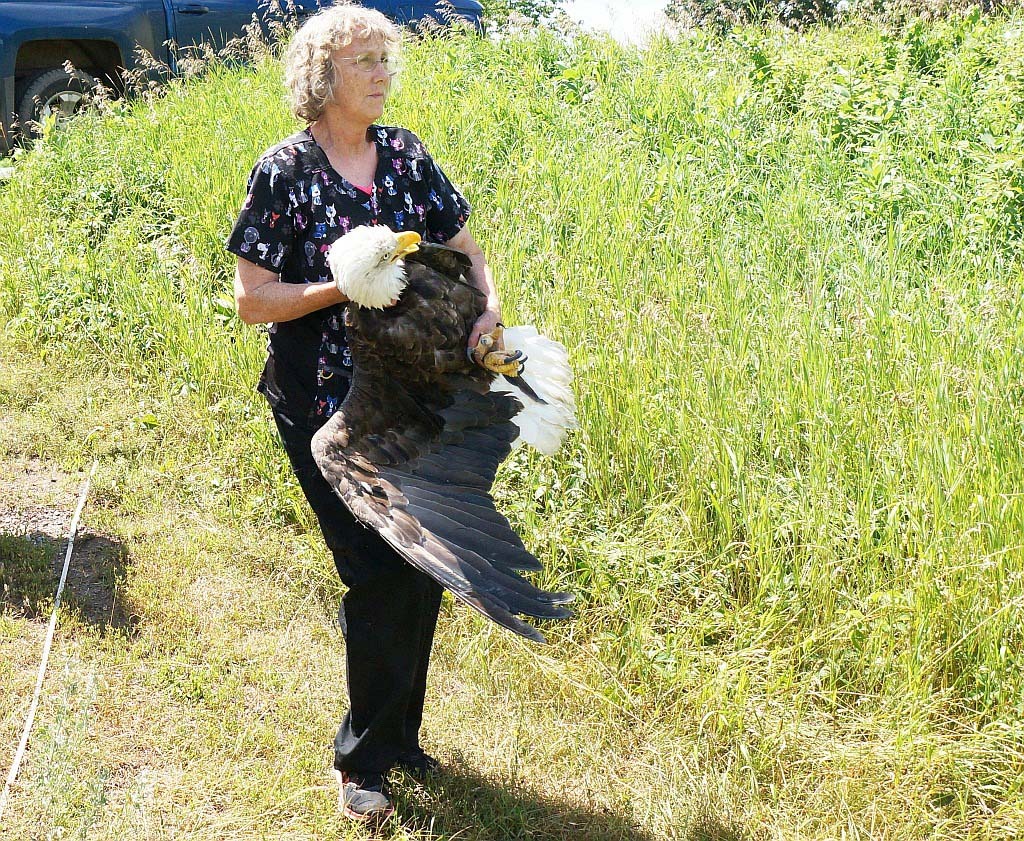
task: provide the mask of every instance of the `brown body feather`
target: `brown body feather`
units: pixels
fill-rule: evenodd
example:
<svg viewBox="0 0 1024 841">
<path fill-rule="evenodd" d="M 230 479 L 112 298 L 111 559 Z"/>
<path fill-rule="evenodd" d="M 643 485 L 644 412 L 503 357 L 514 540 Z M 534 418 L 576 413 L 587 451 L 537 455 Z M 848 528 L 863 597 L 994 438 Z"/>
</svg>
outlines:
<svg viewBox="0 0 1024 841">
<path fill-rule="evenodd" d="M 511 420 L 521 409 L 520 401 L 510 394 L 489 391 L 495 375 L 473 364 L 465 355 L 470 328 L 483 311 L 484 295 L 464 279 L 470 264 L 465 254 L 440 246 L 422 245 L 420 251 L 405 260 L 408 284 L 397 305 L 380 310 L 350 306 L 346 318 L 354 367 L 351 389 L 337 412 L 313 439 L 313 453 L 322 472 L 358 520 L 379 532 L 408 562 L 437 580 L 459 599 L 510 630 L 540 642 L 544 636 L 517 615 L 545 618 L 567 618 L 570 595 L 541 591 L 515 573 L 519 571 L 542 568 L 495 507 L 490 492 L 498 466 L 509 453 L 519 430 Z"/>
</svg>

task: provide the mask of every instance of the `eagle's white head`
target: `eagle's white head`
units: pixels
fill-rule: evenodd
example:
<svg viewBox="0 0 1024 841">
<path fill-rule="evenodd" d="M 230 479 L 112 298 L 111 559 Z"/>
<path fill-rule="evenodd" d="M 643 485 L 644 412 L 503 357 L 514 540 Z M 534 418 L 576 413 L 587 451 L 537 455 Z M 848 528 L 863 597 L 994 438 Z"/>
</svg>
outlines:
<svg viewBox="0 0 1024 841">
<path fill-rule="evenodd" d="M 419 234 L 412 232 L 396 233 L 386 226 L 367 226 L 355 228 L 334 242 L 327 252 L 327 262 L 337 287 L 349 300 L 363 307 L 384 308 L 400 296 L 407 282 L 402 258 L 418 249 Z"/>
</svg>

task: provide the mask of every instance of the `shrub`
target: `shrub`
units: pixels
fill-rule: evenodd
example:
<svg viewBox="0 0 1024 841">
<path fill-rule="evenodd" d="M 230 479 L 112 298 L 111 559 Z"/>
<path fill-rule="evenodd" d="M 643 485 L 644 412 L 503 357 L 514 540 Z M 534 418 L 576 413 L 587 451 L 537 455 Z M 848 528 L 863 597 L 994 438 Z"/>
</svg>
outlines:
<svg viewBox="0 0 1024 841">
<path fill-rule="evenodd" d="M 934 20 L 949 17 L 1010 11 L 1024 6 L 1023 0 L 670 0 L 665 12 L 670 19 L 682 25 L 707 29 L 723 34 L 738 26 L 749 24 L 777 23 L 790 28 L 801 29 L 811 25 L 832 23 L 854 15 L 879 19 L 898 24 L 914 20 Z"/>
</svg>

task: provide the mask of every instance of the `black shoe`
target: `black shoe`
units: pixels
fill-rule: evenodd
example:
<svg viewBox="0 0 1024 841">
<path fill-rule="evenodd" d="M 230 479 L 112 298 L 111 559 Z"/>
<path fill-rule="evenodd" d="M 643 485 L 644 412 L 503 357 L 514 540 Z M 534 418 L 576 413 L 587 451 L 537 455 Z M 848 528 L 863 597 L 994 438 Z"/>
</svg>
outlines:
<svg viewBox="0 0 1024 841">
<path fill-rule="evenodd" d="M 392 814 L 394 810 L 390 801 L 383 792 L 383 776 L 379 774 L 359 774 L 334 770 L 339 786 L 339 808 L 345 816 L 351 819 L 366 822 L 383 820 Z"/>
<path fill-rule="evenodd" d="M 413 776 L 421 776 L 438 771 L 442 764 L 419 747 L 405 752 L 398 757 L 395 764 L 403 771 Z"/>
</svg>

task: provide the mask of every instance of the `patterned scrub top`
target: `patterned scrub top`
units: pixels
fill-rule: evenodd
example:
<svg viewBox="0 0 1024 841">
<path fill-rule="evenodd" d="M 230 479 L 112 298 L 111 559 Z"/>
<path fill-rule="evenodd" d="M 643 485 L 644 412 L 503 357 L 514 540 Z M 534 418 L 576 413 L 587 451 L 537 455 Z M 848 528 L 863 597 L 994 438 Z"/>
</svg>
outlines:
<svg viewBox="0 0 1024 841">
<path fill-rule="evenodd" d="M 280 275 L 281 282 L 309 283 L 333 280 L 325 259 L 328 247 L 348 230 L 361 225 L 383 224 L 396 231 L 417 231 L 425 241 L 445 243 L 465 226 L 472 208 L 435 163 L 415 134 L 402 128 L 371 125 L 367 137 L 377 145 L 378 162 L 370 193 L 358 188 L 335 171 L 307 128 L 264 152 L 249 176 L 247 197 L 225 245 L 229 252 Z M 343 328 L 343 303 L 292 320 L 269 324 L 268 358 L 258 386 L 276 412 L 299 424 L 317 429 L 336 411 L 348 389 L 352 364 Z"/>
</svg>

